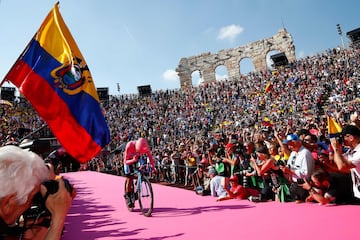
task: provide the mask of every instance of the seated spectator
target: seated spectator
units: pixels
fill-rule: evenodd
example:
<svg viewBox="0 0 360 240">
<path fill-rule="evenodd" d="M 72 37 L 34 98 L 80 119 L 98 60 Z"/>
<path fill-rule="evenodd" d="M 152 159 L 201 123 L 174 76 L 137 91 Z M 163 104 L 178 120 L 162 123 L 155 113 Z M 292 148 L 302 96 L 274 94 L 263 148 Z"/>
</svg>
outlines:
<svg viewBox="0 0 360 240">
<path fill-rule="evenodd" d="M 195 171 L 192 175 L 192 182 L 194 182 L 194 189 L 196 193 L 196 194 L 205 196 L 206 195 L 210 195 L 210 180 L 205 171 L 205 165 L 201 163 L 200 163 Z"/>
<path fill-rule="evenodd" d="M 208 169 L 208 174 L 211 180 L 210 181 L 210 188 L 211 196 L 221 198 L 226 197 L 227 193 L 224 187 L 225 183 L 225 177 L 217 175 L 216 169 L 212 167 Z"/>
<path fill-rule="evenodd" d="M 235 174 L 228 179 L 227 177 L 225 180 L 224 188 L 227 193 L 228 194 L 224 197 L 220 197 L 217 201 L 221 201 L 231 199 L 247 199 L 248 195 L 248 194 L 245 188 L 242 186 L 238 184 L 238 178 Z"/>
</svg>

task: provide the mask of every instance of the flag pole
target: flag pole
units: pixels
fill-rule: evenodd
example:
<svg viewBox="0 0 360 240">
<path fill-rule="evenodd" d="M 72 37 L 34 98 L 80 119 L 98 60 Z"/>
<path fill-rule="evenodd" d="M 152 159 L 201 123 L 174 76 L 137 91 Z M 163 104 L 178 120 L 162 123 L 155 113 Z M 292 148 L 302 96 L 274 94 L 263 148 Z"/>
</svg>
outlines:
<svg viewBox="0 0 360 240">
<path fill-rule="evenodd" d="M 19 142 L 22 142 L 23 140 L 28 138 L 32 136 L 46 127 L 48 126 L 45 124 L 42 125 L 42 126 L 37 129 L 36 129 L 32 132 L 20 139 Z"/>
<path fill-rule="evenodd" d="M 6 81 L 7 81 L 5 77 L 1 82 L 0 85 L 1 88 L 2 86 L 5 82 Z"/>
</svg>

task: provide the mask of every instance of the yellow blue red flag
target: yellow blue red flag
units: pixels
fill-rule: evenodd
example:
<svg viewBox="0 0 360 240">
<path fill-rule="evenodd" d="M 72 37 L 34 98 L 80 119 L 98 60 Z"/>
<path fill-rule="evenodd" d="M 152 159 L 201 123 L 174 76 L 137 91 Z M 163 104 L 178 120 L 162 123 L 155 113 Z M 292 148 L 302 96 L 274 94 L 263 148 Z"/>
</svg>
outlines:
<svg viewBox="0 0 360 240">
<path fill-rule="evenodd" d="M 110 132 L 104 116 L 102 112 L 98 95 L 87 64 L 60 13 L 59 8 L 59 3 L 56 3 L 43 22 L 33 38 L 3 80 L 11 81 L 20 91 L 33 106 L 41 117 L 45 120 L 53 133 L 67 152 L 78 161 L 83 163 L 89 160 L 100 152 L 102 148 L 108 144 L 110 140 Z"/>
<path fill-rule="evenodd" d="M 328 128 L 328 134 L 329 138 L 339 137 L 342 131 L 342 128 L 340 124 L 336 122 L 337 121 L 333 118 L 329 116 L 327 116 Z"/>
<path fill-rule="evenodd" d="M 271 92 L 273 89 L 273 85 L 271 81 L 270 81 L 266 84 L 265 89 L 265 93 Z"/>
</svg>

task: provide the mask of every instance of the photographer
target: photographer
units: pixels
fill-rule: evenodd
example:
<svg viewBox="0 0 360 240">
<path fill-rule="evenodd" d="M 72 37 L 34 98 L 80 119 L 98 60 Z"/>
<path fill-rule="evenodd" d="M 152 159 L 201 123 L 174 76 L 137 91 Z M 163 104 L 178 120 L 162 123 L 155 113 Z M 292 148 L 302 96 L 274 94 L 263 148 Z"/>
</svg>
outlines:
<svg viewBox="0 0 360 240">
<path fill-rule="evenodd" d="M 63 179 L 58 179 L 58 190 L 52 194 L 48 194 L 48 189 L 42 184 L 50 178 L 49 171 L 41 157 L 34 153 L 15 146 L 5 146 L 0 148 L 0 179 L 1 183 L 0 188 L 0 239 L 6 239 L 13 236 L 16 229 L 17 221 L 22 214 L 31 207 L 35 196 L 40 192 L 43 197 L 47 195 L 44 199 L 47 210 L 48 210 L 52 216 L 49 228 L 38 226 L 34 222 L 32 228 L 27 230 L 24 235 L 24 239 L 49 239 L 53 240 L 60 239 L 67 213 L 72 203 L 73 198 L 66 187 Z M 24 233 L 18 233 L 21 235 Z"/>
<path fill-rule="evenodd" d="M 353 190 L 356 198 L 360 199 L 360 130 L 357 126 L 351 125 L 347 125 L 343 127 L 342 131 L 343 145 L 347 147 L 348 151 L 344 153 L 342 145 L 335 137 L 330 139 L 332 147 L 334 151 L 334 160 L 340 172 L 351 173 L 352 178 Z"/>
</svg>

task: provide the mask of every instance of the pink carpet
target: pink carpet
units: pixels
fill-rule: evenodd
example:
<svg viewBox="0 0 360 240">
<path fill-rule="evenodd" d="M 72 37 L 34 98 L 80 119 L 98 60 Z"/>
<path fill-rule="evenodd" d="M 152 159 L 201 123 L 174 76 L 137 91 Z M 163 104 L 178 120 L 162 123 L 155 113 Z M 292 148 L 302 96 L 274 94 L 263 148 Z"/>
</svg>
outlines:
<svg viewBox="0 0 360 240">
<path fill-rule="evenodd" d="M 155 199 L 153 216 L 148 218 L 141 215 L 138 208 L 132 213 L 128 212 L 123 199 L 123 192 L 124 178 L 117 176 L 88 171 L 63 174 L 76 186 L 78 194 L 68 215 L 63 240 L 122 239 L 132 240 L 139 239 L 155 240 L 166 239 L 244 239 L 278 239 L 304 240 L 314 239 L 339 240 L 343 239 L 350 240 L 360 239 L 357 227 L 360 213 L 360 206 L 320 206 L 316 204 L 303 204 L 270 202 L 264 203 L 253 203 L 246 200 L 232 200 L 217 202 L 215 198 L 209 196 L 203 197 L 197 195 L 191 191 L 157 184 L 153 184 Z"/>
</svg>

